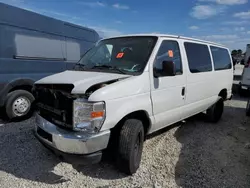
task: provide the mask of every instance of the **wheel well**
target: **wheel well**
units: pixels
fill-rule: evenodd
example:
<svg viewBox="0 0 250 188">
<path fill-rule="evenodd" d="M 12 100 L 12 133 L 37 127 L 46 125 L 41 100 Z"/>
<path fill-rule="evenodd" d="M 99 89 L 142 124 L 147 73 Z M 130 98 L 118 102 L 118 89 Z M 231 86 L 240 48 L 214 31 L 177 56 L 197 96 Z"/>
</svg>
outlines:
<svg viewBox="0 0 250 188">
<path fill-rule="evenodd" d="M 120 120 L 118 124 L 115 127 L 113 131 L 117 132 L 115 133 L 116 135 L 118 130 L 119 132 L 121 128 L 125 120 L 126 121 L 128 119 L 137 119 L 142 121 L 144 129 L 145 135 L 146 136 L 149 130 L 151 125 L 151 121 L 150 120 L 147 112 L 143 110 L 138 110 L 140 111 L 136 111 L 128 114 Z"/>
<path fill-rule="evenodd" d="M 21 85 L 13 87 L 11 90 L 10 89 L 8 93 L 9 93 L 16 90 L 24 90 L 30 92 L 31 92 L 32 88 L 32 86 L 30 85 Z"/>
<path fill-rule="evenodd" d="M 218 96 L 222 97 L 224 101 L 225 100 L 227 99 L 227 89 L 222 89 L 219 94 Z"/>
</svg>

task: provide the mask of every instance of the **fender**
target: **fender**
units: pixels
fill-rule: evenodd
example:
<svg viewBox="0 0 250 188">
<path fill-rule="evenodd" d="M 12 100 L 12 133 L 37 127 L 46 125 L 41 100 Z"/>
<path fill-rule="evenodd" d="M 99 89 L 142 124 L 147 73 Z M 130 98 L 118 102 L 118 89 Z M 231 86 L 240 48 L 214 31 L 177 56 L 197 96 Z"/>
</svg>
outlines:
<svg viewBox="0 0 250 188">
<path fill-rule="evenodd" d="M 150 124 L 151 125 L 155 124 L 155 120 L 152 111 L 152 105 L 150 97 L 150 93 L 148 92 L 149 93 L 144 93 L 139 95 L 135 95 L 111 100 L 105 101 L 106 107 L 106 118 L 102 126 L 101 131 L 108 130 L 114 128 L 117 124 L 121 120 L 129 114 L 139 111 L 144 111 L 148 117 Z M 150 131 L 151 130 L 151 126 L 150 125 L 149 130 Z"/>
<path fill-rule="evenodd" d="M 26 85 L 30 86 L 34 86 L 33 85 L 35 81 L 29 78 L 19 78 L 21 79 L 16 79 L 9 82 L 5 84 L 1 91 L 0 92 L 0 105 L 1 107 L 4 106 L 7 95 L 9 92 L 11 90 L 16 87 L 25 85 L 28 86 Z"/>
</svg>

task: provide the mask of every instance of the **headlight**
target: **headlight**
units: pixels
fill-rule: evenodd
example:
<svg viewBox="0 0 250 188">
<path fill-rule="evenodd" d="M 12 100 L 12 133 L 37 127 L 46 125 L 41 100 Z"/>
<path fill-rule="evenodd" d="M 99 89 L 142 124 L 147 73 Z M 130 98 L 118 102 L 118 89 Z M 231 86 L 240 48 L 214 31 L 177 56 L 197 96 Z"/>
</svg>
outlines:
<svg viewBox="0 0 250 188">
<path fill-rule="evenodd" d="M 74 127 L 73 129 L 77 131 L 97 132 L 100 130 L 103 123 L 105 119 L 105 103 L 103 102 L 89 102 L 84 99 L 76 99 L 74 102 L 74 112 L 73 123 Z"/>
</svg>

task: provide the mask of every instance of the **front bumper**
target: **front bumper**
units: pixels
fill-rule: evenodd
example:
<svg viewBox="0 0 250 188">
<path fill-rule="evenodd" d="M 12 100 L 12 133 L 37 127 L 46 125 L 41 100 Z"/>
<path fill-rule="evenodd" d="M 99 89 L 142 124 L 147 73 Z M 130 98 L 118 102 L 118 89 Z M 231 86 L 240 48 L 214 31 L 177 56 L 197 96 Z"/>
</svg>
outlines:
<svg viewBox="0 0 250 188">
<path fill-rule="evenodd" d="M 110 135 L 110 131 L 105 131 L 94 134 L 87 133 L 71 131 L 60 128 L 38 115 L 36 115 L 35 135 L 39 140 L 41 142 L 47 147 L 51 149 L 56 151 L 61 152 L 68 154 L 79 155 L 84 155 L 96 153 L 96 152 L 101 151 L 107 148 L 109 141 Z"/>
</svg>

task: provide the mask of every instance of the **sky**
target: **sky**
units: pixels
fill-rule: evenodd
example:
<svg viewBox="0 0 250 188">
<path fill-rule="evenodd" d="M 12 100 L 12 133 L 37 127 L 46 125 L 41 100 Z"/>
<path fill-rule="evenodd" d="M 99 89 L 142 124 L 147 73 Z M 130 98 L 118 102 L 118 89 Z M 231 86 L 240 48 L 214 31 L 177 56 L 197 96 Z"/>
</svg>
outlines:
<svg viewBox="0 0 250 188">
<path fill-rule="evenodd" d="M 0 0 L 2 2 L 55 18 L 91 28 L 96 30 L 103 37 L 115 36 L 125 34 L 150 33 L 158 33 L 179 35 L 217 42 L 227 46 L 231 49 L 241 49 L 245 52 L 246 44 L 250 44 L 250 0 L 159 0 L 155 1 L 151 0 L 98 0 L 100 1 L 92 0 Z"/>
</svg>

